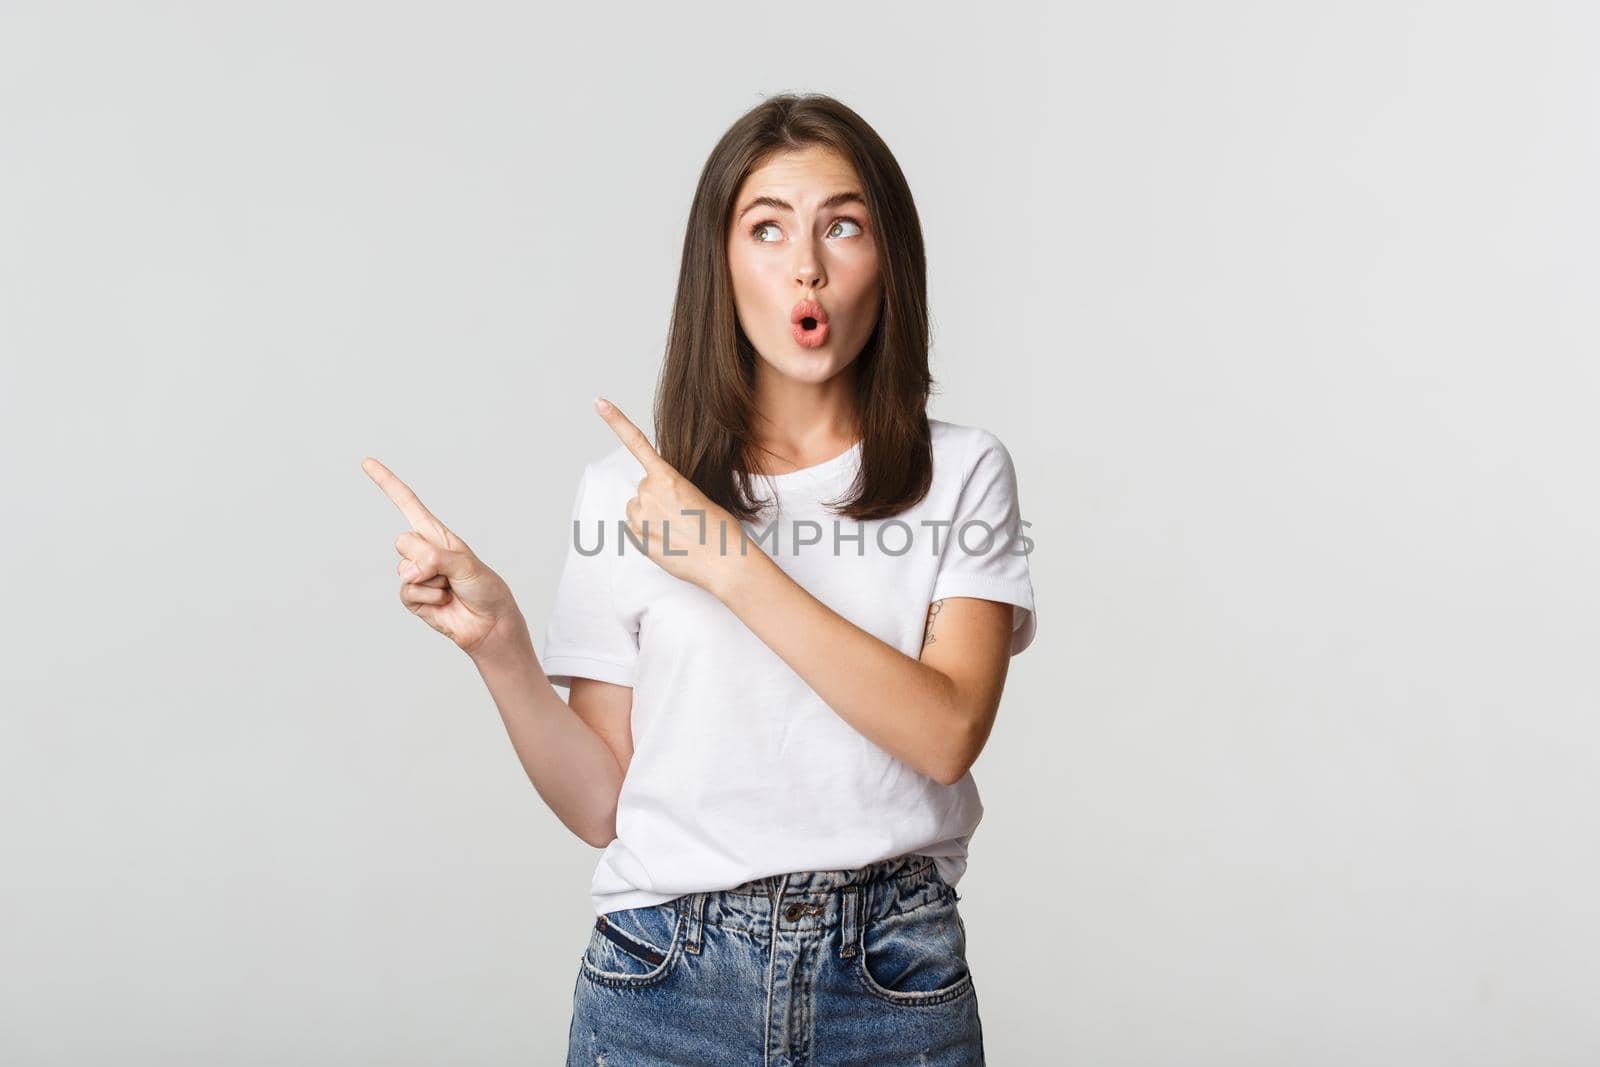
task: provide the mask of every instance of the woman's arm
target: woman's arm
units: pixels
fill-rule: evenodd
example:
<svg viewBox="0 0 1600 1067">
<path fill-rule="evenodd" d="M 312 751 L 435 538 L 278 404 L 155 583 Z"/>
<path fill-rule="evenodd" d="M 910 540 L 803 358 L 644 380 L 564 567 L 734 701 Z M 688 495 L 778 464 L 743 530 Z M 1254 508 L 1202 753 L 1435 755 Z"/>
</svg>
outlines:
<svg viewBox="0 0 1600 1067">
<path fill-rule="evenodd" d="M 623 776 L 622 762 L 609 743 L 555 691 L 538 660 L 526 625 L 521 626 L 505 642 L 476 650 L 471 657 L 491 693 L 517 755 L 537 792 L 564 825 L 592 847 L 603 848 L 615 837 L 615 814 Z M 590 698 L 619 688 L 626 693 L 631 706 L 631 689 L 608 685 L 605 690 L 588 690 Z"/>
<path fill-rule="evenodd" d="M 448 636 L 472 658 L 492 694 L 517 754 L 537 791 L 563 823 L 591 846 L 604 847 L 613 839 L 616 805 L 631 748 L 620 749 L 631 710 L 631 688 L 572 678 L 576 708 L 560 700 L 537 657 L 526 622 L 506 583 L 420 501 L 410 488 L 374 457 L 364 457 L 362 467 L 408 520 L 411 528 L 396 539 L 404 603 L 433 628 Z"/>
<path fill-rule="evenodd" d="M 732 515 L 712 501 L 656 452 L 640 430 L 614 406 L 596 397 L 596 410 L 646 471 L 626 509 L 629 528 L 652 560 L 668 572 L 712 592 L 815 691 L 832 709 L 867 738 L 921 772 L 947 785 L 959 781 L 976 759 L 992 726 L 1009 664 L 1014 609 L 1010 604 L 969 597 L 950 597 L 931 605 L 920 659 L 914 659 L 843 618 L 794 581 L 764 552 L 741 552 L 743 531 Z M 673 521 L 696 534 L 680 537 L 670 550 L 665 535 Z"/>
<path fill-rule="evenodd" d="M 931 604 L 920 659 L 913 659 L 834 612 L 791 578 L 765 552 L 719 556 L 706 586 L 833 709 L 862 735 L 916 769 L 946 785 L 960 780 L 977 758 L 993 726 L 1009 665 L 1013 612 L 1011 604 L 956 596 Z"/>
</svg>

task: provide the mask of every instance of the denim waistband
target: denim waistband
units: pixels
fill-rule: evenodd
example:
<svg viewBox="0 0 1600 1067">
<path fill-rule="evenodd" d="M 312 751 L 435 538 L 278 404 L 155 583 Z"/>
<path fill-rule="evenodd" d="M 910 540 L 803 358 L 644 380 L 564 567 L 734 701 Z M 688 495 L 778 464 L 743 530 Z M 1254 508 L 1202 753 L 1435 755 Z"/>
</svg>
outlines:
<svg viewBox="0 0 1600 1067">
<path fill-rule="evenodd" d="M 864 885 L 925 878 L 927 870 L 935 867 L 933 858 L 919 854 L 907 854 L 854 869 L 816 870 L 774 875 L 750 881 L 720 892 L 769 898 L 781 890 L 786 896 L 814 893 L 824 893 L 851 885 Z"/>
<path fill-rule="evenodd" d="M 858 868 L 793 872 L 755 879 L 725 890 L 691 893 L 670 902 L 670 906 L 689 915 L 692 928 L 706 923 L 758 935 L 783 930 L 820 932 L 910 910 L 954 894 L 954 889 L 945 882 L 931 856 L 908 854 Z M 698 938 L 691 937 L 691 952 Z"/>
</svg>

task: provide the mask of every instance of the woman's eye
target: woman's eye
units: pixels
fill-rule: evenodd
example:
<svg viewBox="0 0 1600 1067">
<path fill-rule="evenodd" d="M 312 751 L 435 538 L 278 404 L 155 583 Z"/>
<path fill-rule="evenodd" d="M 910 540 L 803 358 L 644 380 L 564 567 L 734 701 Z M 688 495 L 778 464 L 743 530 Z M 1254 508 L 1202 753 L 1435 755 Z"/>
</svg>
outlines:
<svg viewBox="0 0 1600 1067">
<path fill-rule="evenodd" d="M 828 232 L 829 236 L 854 236 L 864 231 L 859 222 L 852 218 L 844 217 L 834 221 Z M 777 226 L 776 222 L 769 220 L 754 224 L 750 229 L 751 236 L 758 243 L 775 243 L 776 238 L 768 239 L 762 235 L 768 228 Z M 852 226 L 856 228 L 855 233 L 846 232 L 840 233 L 835 232 L 840 226 Z"/>
</svg>

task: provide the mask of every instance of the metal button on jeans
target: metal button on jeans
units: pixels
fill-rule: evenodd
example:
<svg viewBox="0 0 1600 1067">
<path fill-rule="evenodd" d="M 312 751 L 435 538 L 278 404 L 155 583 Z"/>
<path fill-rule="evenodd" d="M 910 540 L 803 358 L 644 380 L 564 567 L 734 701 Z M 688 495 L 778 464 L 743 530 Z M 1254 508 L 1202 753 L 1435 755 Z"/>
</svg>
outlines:
<svg viewBox="0 0 1600 1067">
<path fill-rule="evenodd" d="M 789 906 L 785 913 L 785 917 L 790 921 L 794 921 L 798 919 L 804 911 L 803 905 L 796 903 Z"/>
</svg>

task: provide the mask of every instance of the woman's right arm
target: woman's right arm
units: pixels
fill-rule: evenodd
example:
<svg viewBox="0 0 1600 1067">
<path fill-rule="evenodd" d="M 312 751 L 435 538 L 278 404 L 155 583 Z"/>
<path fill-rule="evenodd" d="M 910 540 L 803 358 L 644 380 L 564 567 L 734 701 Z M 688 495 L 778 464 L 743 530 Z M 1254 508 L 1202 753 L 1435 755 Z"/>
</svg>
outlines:
<svg viewBox="0 0 1600 1067">
<path fill-rule="evenodd" d="M 415 493 L 375 458 L 366 457 L 361 466 L 405 516 L 411 527 L 396 538 L 401 603 L 435 630 L 448 637 L 472 658 L 489 688 L 519 758 L 536 789 L 557 817 L 585 842 L 602 849 L 615 837 L 615 813 L 624 772 L 631 757 L 631 687 L 572 677 L 572 706 L 559 697 L 537 658 L 526 621 L 503 579 L 479 559 L 469 546 L 425 507 Z"/>
<path fill-rule="evenodd" d="M 562 700 L 540 665 L 526 624 L 519 619 L 501 644 L 486 643 L 471 656 L 492 695 L 515 751 L 539 795 L 567 827 L 592 847 L 603 848 L 615 837 L 615 815 L 622 782 L 631 753 L 631 688 L 584 678 L 574 678 L 570 702 Z"/>
</svg>

